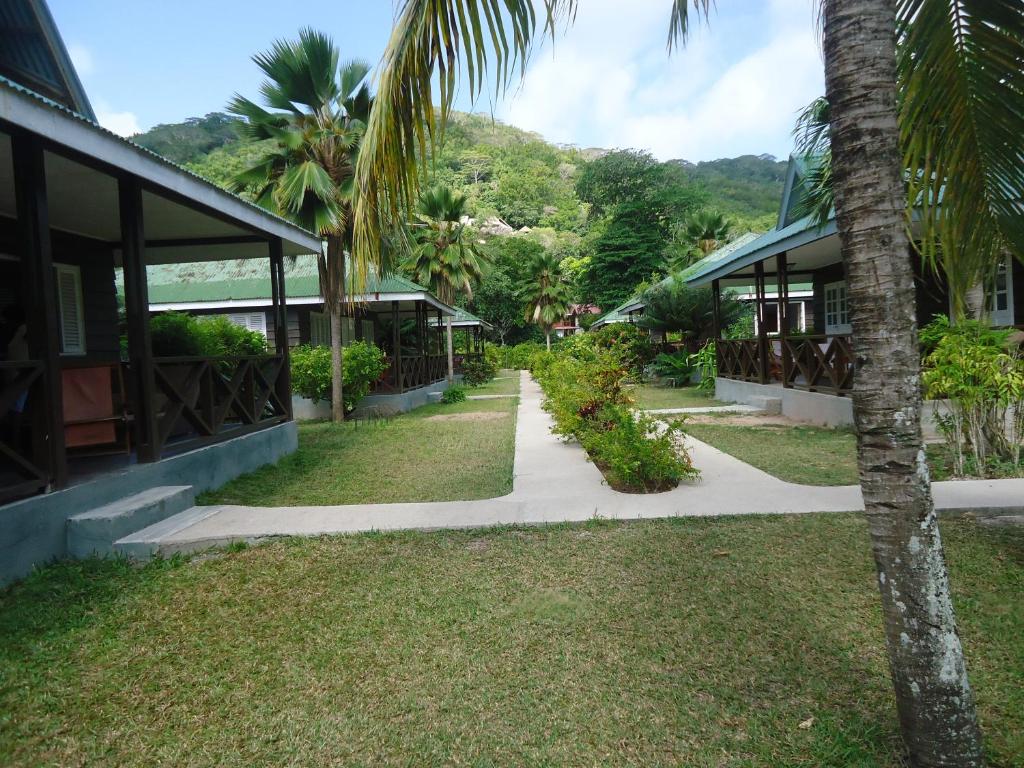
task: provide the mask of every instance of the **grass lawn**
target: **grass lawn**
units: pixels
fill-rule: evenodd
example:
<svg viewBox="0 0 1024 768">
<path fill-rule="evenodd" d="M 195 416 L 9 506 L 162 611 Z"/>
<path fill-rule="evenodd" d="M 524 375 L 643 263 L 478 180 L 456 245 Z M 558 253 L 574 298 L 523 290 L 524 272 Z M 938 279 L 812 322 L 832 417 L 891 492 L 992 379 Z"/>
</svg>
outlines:
<svg viewBox="0 0 1024 768">
<path fill-rule="evenodd" d="M 726 404 L 703 394 L 698 388 L 694 386 L 674 388 L 641 384 L 630 388 L 629 394 L 635 401 L 637 407 L 648 409 L 701 407 L 717 406 Z"/>
<path fill-rule="evenodd" d="M 192 559 L 155 562 L 141 569 L 116 561 L 69 562 L 48 567 L 0 596 L 0 764 L 8 765 L 476 765 L 899 766 L 902 762 L 866 526 L 859 515 L 812 515 L 770 518 L 684 519 L 481 532 L 410 533 L 282 541 Z M 1024 535 L 942 520 L 958 620 L 983 725 L 990 765 L 1019 765 L 1024 746 Z"/>
<path fill-rule="evenodd" d="M 503 369 L 498 372 L 497 378 L 486 384 L 476 387 L 467 386 L 466 391 L 467 395 L 513 395 L 519 393 L 519 371 Z"/>
<path fill-rule="evenodd" d="M 200 495 L 200 504 L 238 504 L 268 506 L 434 501 L 490 498 L 511 492 L 512 484 L 516 399 L 505 399 L 429 405 L 385 421 L 352 422 L 339 426 L 326 422 L 299 424 L 299 450 L 275 464 L 242 476 L 217 490 Z"/>
<path fill-rule="evenodd" d="M 859 483 L 856 461 L 856 440 L 852 431 L 808 426 L 786 426 L 782 425 L 742 426 L 711 424 L 686 424 L 684 430 L 694 437 L 785 481 L 809 485 L 850 485 Z"/>
</svg>

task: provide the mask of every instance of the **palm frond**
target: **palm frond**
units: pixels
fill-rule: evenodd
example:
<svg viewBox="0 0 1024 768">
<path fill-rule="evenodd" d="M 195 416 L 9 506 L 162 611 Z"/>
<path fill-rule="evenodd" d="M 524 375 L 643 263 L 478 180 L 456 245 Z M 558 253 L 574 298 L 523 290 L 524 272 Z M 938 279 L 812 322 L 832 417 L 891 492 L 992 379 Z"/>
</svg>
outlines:
<svg viewBox="0 0 1024 768">
<path fill-rule="evenodd" d="M 901 87 L 901 137 L 910 186 L 909 200 L 919 208 L 925 237 L 920 246 L 925 259 L 959 278 L 950 283 L 955 313 L 966 307 L 966 290 L 988 278 L 1007 249 L 1024 259 L 1024 216 L 1020 215 L 1024 186 L 1024 5 L 1018 0 L 899 0 L 897 9 L 900 22 L 898 64 Z"/>
<path fill-rule="evenodd" d="M 670 54 L 678 47 L 684 46 L 689 33 L 689 16 L 691 0 L 672 0 L 672 5 L 670 13 L 669 30 L 668 34 L 667 47 Z M 692 0 L 693 10 L 707 18 L 713 5 L 713 0 Z"/>
<path fill-rule="evenodd" d="M 489 71 L 493 71 L 496 93 L 501 94 L 510 83 L 517 69 L 522 76 L 535 39 L 537 17 L 534 6 L 544 4 L 545 30 L 553 34 L 559 18 L 572 18 L 577 0 L 405 0 L 377 70 L 378 84 L 375 106 L 370 115 L 356 166 L 353 263 L 356 271 L 366 273 L 372 264 L 387 267 L 388 255 L 382 244 L 402 247 L 404 223 L 415 201 L 421 171 L 416 158 L 426 162 L 430 148 L 439 140 L 451 109 L 461 73 L 467 74 L 470 99 L 479 96 Z M 433 89 L 437 86 L 440 97 L 435 100 Z"/>
</svg>

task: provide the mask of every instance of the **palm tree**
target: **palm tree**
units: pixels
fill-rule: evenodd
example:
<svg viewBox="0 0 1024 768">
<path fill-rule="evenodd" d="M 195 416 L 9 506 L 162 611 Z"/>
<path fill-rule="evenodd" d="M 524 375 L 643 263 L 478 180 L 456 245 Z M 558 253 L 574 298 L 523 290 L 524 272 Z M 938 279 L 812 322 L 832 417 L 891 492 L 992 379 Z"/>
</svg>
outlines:
<svg viewBox="0 0 1024 768">
<path fill-rule="evenodd" d="M 684 223 L 683 233 L 685 237 L 699 253 L 702 258 L 715 250 L 725 243 L 731 232 L 731 223 L 719 212 L 705 209 L 695 212 Z"/>
<path fill-rule="evenodd" d="M 428 287 L 444 303 L 454 307 L 457 296 L 461 295 L 467 301 L 472 300 L 473 288 L 481 279 L 484 259 L 469 236 L 462 220 L 466 214 L 466 197 L 441 184 L 422 192 L 419 199 L 412 228 L 414 244 L 413 253 L 404 266 L 420 283 Z M 448 370 L 449 385 L 453 382 L 454 374 L 452 320 L 450 314 L 446 320 Z"/>
<path fill-rule="evenodd" d="M 554 325 L 566 316 L 571 306 L 571 298 L 569 288 L 563 278 L 558 260 L 550 253 L 544 252 L 535 256 L 530 266 L 530 281 L 524 291 L 527 302 L 525 319 L 538 325 L 545 334 L 547 351 L 551 349 L 551 333 Z"/>
<path fill-rule="evenodd" d="M 326 253 L 317 254 L 321 291 L 331 319 L 332 380 L 332 416 L 336 422 L 344 419 L 341 320 L 345 300 L 346 260 L 353 238 L 352 196 L 357 153 L 373 103 L 365 81 L 370 67 L 357 59 L 341 63 L 339 51 L 329 37 L 310 29 L 303 29 L 297 41 L 276 41 L 271 50 L 252 57 L 267 77 L 259 89 L 268 110 L 237 93 L 228 106 L 228 111 L 244 118 L 241 130 L 248 139 L 273 142 L 260 161 L 234 178 L 233 189 L 252 192 L 258 203 L 320 234 L 326 241 Z"/>
<path fill-rule="evenodd" d="M 942 209 L 962 221 L 961 232 L 983 244 L 994 240 L 992 215 L 972 222 L 963 212 L 989 204 L 995 179 L 1008 195 L 1019 195 L 1023 170 L 1018 150 L 1024 112 L 1020 107 L 1024 15 L 1018 0 L 975 0 L 967 13 L 962 0 L 825 0 L 825 51 L 837 211 L 850 287 L 859 370 L 854 398 L 861 480 L 879 575 L 891 663 L 904 737 L 916 765 L 979 765 L 980 739 L 949 596 L 948 583 L 921 447 L 919 368 L 910 264 L 906 256 L 904 170 L 913 182 L 933 191 L 925 202 L 938 205 L 937 186 L 955 182 L 960 172 L 991 170 L 962 188 L 963 202 Z M 538 27 L 536 8 L 543 7 L 544 31 L 553 34 L 560 19 L 575 16 L 576 0 L 507 0 L 508 19 L 493 15 L 483 3 L 448 0 L 405 0 L 380 66 L 379 107 L 371 117 L 357 169 L 356 252 L 368 254 L 410 206 L 418 180 L 417 150 L 422 158 L 446 122 L 463 68 L 468 76 L 470 96 L 478 95 L 485 77 L 493 72 L 499 94 L 514 78 L 510 64 L 524 70 Z M 685 40 L 691 3 L 687 0 L 670 1 L 669 49 Z M 963 99 L 967 82 L 979 83 L 982 98 L 970 113 L 942 101 Z M 900 131 L 929 131 L 918 151 L 900 156 Z M 902 100 L 902 128 L 897 113 L 896 33 L 900 36 L 900 87 L 917 89 Z M 924 216 L 925 227 L 953 226 L 935 214 Z M 1015 205 L 998 209 L 1003 219 L 1014 218 L 1024 228 Z M 432 90 L 435 71 L 440 73 L 440 102 L 436 111 Z M 932 165 L 930 147 L 940 143 L 943 166 Z M 693 9 L 707 16 L 711 0 L 692 0 Z M 941 64 L 934 78 L 927 63 Z"/>
</svg>

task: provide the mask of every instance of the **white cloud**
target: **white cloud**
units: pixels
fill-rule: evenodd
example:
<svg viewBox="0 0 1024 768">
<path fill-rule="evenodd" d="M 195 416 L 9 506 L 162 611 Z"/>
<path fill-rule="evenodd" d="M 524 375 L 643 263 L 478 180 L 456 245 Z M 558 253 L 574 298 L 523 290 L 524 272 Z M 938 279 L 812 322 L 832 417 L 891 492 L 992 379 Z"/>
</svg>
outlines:
<svg viewBox="0 0 1024 768">
<path fill-rule="evenodd" d="M 68 53 L 71 59 L 73 65 L 78 74 L 83 77 L 90 75 L 95 71 L 95 62 L 90 50 L 82 44 L 73 43 L 68 46 Z"/>
<path fill-rule="evenodd" d="M 680 158 L 702 160 L 747 153 L 770 152 L 784 157 L 791 148 L 790 132 L 798 109 L 823 92 L 822 64 L 816 37 L 811 0 L 774 0 L 769 4 L 743 2 L 721 3 L 709 24 L 694 24 L 688 45 L 667 58 L 665 47 L 667 13 L 665 0 L 631 0 L 629 14 L 623 14 L 621 0 L 590 0 L 581 3 L 575 27 L 532 61 L 524 84 L 502 104 L 498 115 L 512 124 L 541 133 L 550 140 L 589 146 L 647 148 L 661 159 Z"/>
<path fill-rule="evenodd" d="M 121 136 L 129 137 L 142 131 L 137 117 L 133 112 L 127 111 L 118 112 L 110 110 L 106 105 L 100 104 L 96 109 L 97 119 L 100 125 Z"/>
</svg>

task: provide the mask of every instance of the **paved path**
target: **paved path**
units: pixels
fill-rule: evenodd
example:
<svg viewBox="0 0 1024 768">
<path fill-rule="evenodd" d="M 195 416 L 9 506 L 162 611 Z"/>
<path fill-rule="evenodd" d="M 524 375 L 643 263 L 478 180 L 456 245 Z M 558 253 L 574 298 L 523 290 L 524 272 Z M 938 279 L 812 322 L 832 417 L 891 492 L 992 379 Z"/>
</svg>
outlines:
<svg viewBox="0 0 1024 768">
<path fill-rule="evenodd" d="M 653 409 L 643 408 L 643 412 L 656 416 L 661 415 L 722 413 L 727 414 L 743 414 L 754 415 L 763 414 L 764 410 L 754 406 L 739 404 L 731 405 L 666 408 Z"/>
<path fill-rule="evenodd" d="M 669 492 L 649 495 L 621 494 L 609 488 L 578 445 L 562 443 L 550 433 L 551 419 L 540 407 L 541 395 L 538 385 L 524 371 L 517 415 L 513 492 L 497 499 L 447 502 L 303 507 L 259 507 L 227 506 L 205 508 L 180 529 L 167 532 L 154 542 L 163 553 L 198 549 L 210 545 L 274 535 L 315 535 L 379 530 L 461 528 L 580 521 L 596 518 L 629 519 L 669 517 L 854 511 L 863 509 L 859 486 L 819 487 L 788 484 L 697 440 L 689 439 L 694 463 L 701 471 L 701 478 Z M 1020 510 L 1024 503 L 1024 479 L 1019 480 L 946 482 L 933 484 L 937 506 L 946 509 L 967 509 L 982 505 Z"/>
</svg>

